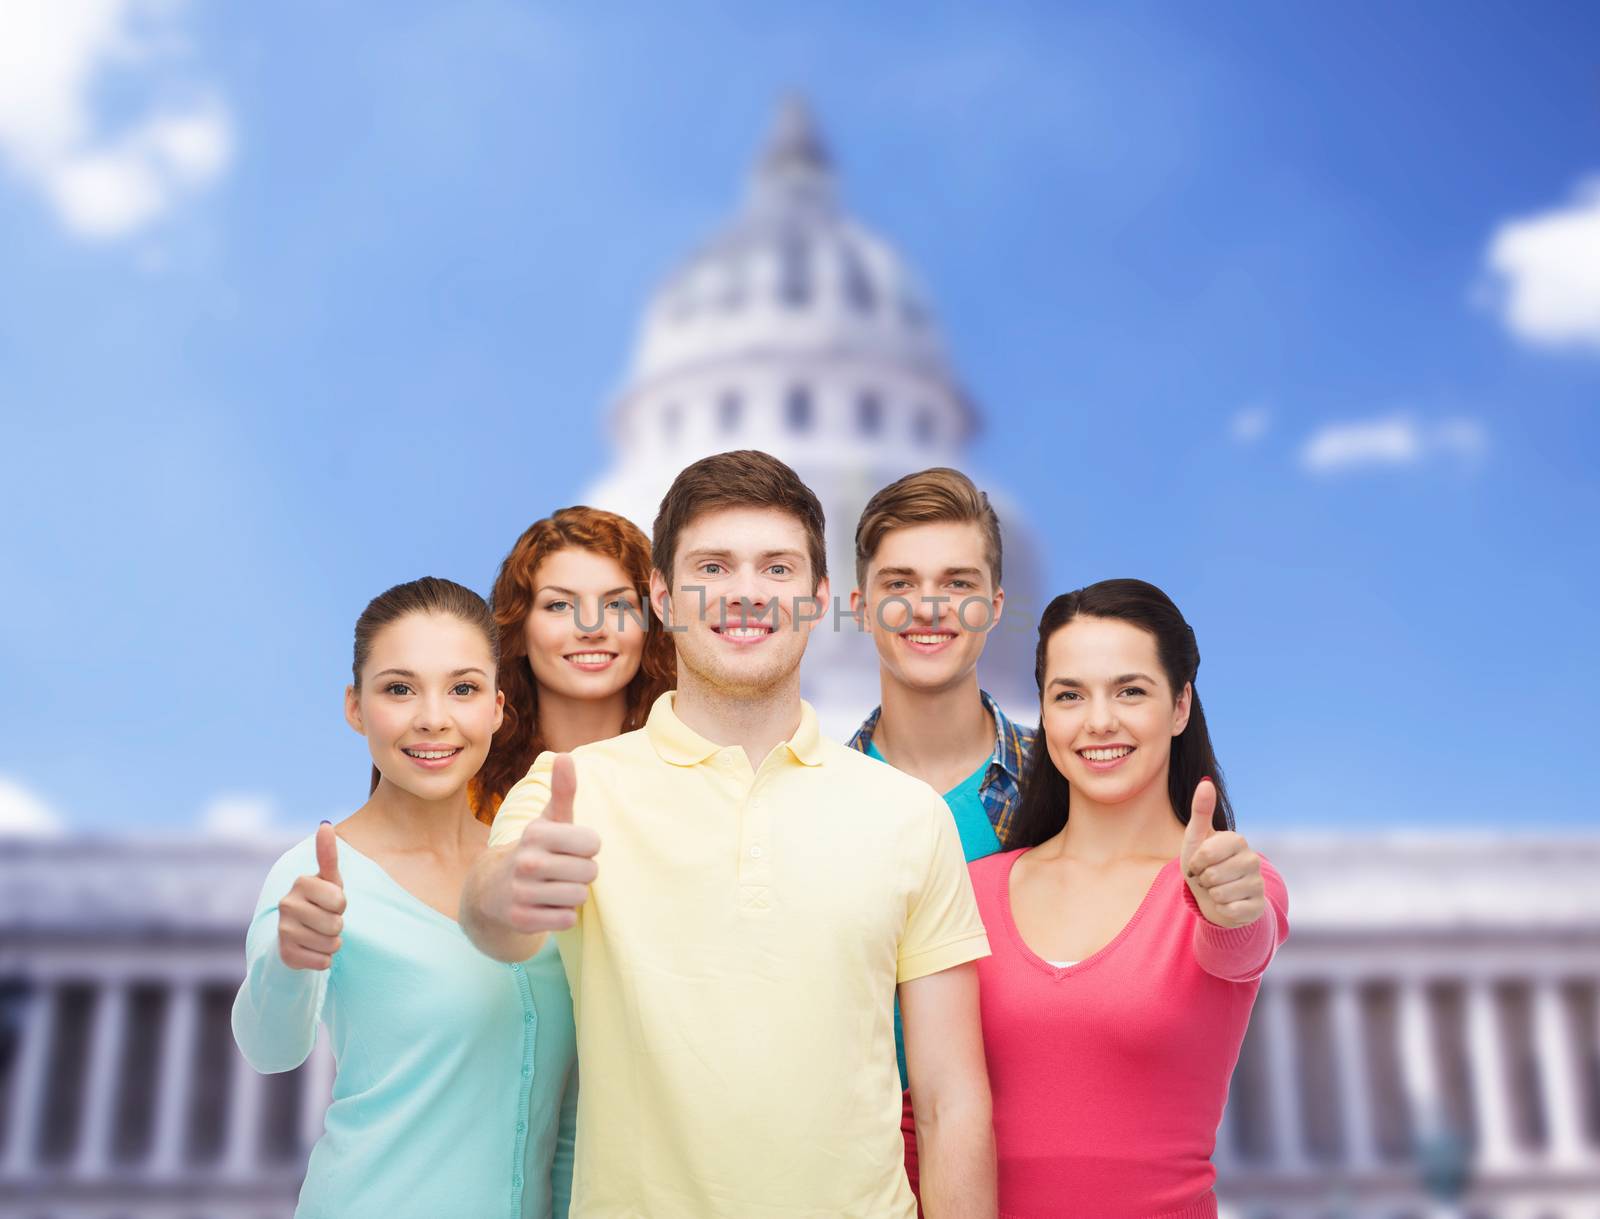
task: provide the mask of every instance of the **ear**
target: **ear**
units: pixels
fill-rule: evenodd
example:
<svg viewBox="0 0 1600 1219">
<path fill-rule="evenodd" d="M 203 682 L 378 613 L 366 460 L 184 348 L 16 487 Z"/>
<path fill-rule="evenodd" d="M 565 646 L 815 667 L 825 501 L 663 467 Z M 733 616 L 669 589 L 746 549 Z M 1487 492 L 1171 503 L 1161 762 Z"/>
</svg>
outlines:
<svg viewBox="0 0 1600 1219">
<path fill-rule="evenodd" d="M 1189 720 L 1192 703 L 1192 683 L 1186 683 L 1175 704 L 1172 734 L 1175 737 L 1182 734 L 1186 727 Z"/>
<path fill-rule="evenodd" d="M 666 580 L 658 570 L 652 568 L 649 579 L 649 600 L 651 612 L 666 626 L 670 626 L 670 598 Z"/>
<path fill-rule="evenodd" d="M 360 696 L 354 685 L 347 685 L 345 690 L 344 705 L 344 712 L 346 720 L 350 727 L 359 734 L 365 736 L 365 731 L 360 709 Z"/>
<path fill-rule="evenodd" d="M 831 604 L 831 587 L 829 581 L 825 576 L 818 584 L 814 595 L 819 611 L 826 617 L 825 607 Z M 815 620 L 807 626 L 815 626 Z"/>
<path fill-rule="evenodd" d="M 859 630 L 865 633 L 871 634 L 871 617 L 865 593 L 859 588 L 854 588 L 850 594 L 849 601 L 851 616 L 857 620 Z"/>
<path fill-rule="evenodd" d="M 1003 588 L 997 587 L 995 591 L 992 603 L 992 612 L 989 628 L 990 632 L 997 626 L 1002 618 L 1005 600 L 1005 593 Z"/>
<path fill-rule="evenodd" d="M 502 689 L 496 689 L 496 706 L 494 722 L 492 728 L 492 732 L 497 732 L 502 725 L 504 719 L 505 693 Z"/>
</svg>

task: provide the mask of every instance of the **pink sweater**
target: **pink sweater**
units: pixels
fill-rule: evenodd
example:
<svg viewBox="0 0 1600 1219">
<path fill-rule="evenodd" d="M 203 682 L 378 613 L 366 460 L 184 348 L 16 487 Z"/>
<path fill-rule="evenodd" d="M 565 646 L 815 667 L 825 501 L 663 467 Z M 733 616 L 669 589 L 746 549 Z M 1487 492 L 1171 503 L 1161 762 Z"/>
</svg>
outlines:
<svg viewBox="0 0 1600 1219">
<path fill-rule="evenodd" d="M 969 868 L 993 953 L 979 962 L 983 1032 L 991 1083 L 998 1156 L 998 1194 L 1001 1219 L 1215 1219 L 1211 1155 L 1228 1088 L 1262 974 L 1288 930 L 1286 890 L 1280 874 L 1263 862 L 1268 908 L 1254 924 L 1234 929 L 1219 928 L 1203 919 L 1175 860 L 1162 869 L 1129 923 L 1106 947 L 1072 967 L 1056 969 L 1027 949 L 1017 929 L 1009 902 L 1009 873 L 1021 850 L 976 860 Z"/>
</svg>

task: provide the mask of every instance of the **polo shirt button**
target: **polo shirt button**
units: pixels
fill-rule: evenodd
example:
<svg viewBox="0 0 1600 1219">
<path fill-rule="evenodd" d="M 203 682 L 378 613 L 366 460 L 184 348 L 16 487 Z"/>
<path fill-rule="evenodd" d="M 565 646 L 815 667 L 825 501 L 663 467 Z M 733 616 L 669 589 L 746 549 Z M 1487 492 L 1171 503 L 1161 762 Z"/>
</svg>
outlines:
<svg viewBox="0 0 1600 1219">
<path fill-rule="evenodd" d="M 519 964 L 512 964 L 510 968 L 513 973 L 520 973 L 522 970 L 522 966 Z"/>
<path fill-rule="evenodd" d="M 532 1012 L 526 1012 L 524 1015 L 524 1023 L 530 1025 L 534 1023 L 535 1017 Z"/>
<path fill-rule="evenodd" d="M 526 1065 L 521 1068 L 521 1078 L 526 1079 L 531 1078 L 532 1070 L 531 1066 Z"/>
<path fill-rule="evenodd" d="M 514 1189 L 521 1189 L 523 1184 L 523 1178 L 519 1175 L 514 1175 L 512 1179 L 512 1185 Z"/>
<path fill-rule="evenodd" d="M 759 845 L 751 846 L 749 853 L 752 858 L 761 858 L 763 854 L 762 848 Z"/>
<path fill-rule="evenodd" d="M 527 1128 L 526 1122 L 520 1119 L 516 1124 L 515 1130 L 518 1134 L 525 1133 Z"/>
</svg>

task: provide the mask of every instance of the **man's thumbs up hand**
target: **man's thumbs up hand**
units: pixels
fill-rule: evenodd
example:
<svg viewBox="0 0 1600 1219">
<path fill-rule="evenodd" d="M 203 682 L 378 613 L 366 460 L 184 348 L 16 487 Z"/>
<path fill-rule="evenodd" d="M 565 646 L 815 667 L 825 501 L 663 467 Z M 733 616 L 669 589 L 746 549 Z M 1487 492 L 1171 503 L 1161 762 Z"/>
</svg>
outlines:
<svg viewBox="0 0 1600 1219">
<path fill-rule="evenodd" d="M 598 833 L 591 827 L 572 824 L 577 780 L 571 755 L 559 753 L 554 760 L 550 780 L 551 797 L 541 816 L 529 821 L 514 851 L 510 852 L 491 916 L 520 933 L 533 933 L 564 930 L 575 926 L 578 908 L 583 904 L 598 871 L 594 857 L 601 847 Z"/>
<path fill-rule="evenodd" d="M 289 968 L 325 970 L 330 968 L 333 956 L 340 948 L 346 899 L 338 866 L 337 836 L 331 824 L 325 820 L 319 827 L 316 837 L 317 874 L 300 876 L 278 905 L 278 932 L 280 957 Z"/>
<path fill-rule="evenodd" d="M 1254 922 L 1266 908 L 1260 858 L 1249 847 L 1243 836 L 1232 830 L 1215 830 L 1214 819 L 1217 803 L 1216 787 L 1209 778 L 1203 778 L 1196 788 L 1180 854 L 1180 867 L 1206 921 L 1222 927 L 1240 927 Z"/>
</svg>

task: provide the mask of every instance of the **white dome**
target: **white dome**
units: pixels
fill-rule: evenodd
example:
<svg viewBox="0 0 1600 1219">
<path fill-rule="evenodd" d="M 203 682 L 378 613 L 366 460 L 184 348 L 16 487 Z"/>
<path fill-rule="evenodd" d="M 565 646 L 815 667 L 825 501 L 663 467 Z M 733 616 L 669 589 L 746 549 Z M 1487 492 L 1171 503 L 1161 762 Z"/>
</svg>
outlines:
<svg viewBox="0 0 1600 1219">
<path fill-rule="evenodd" d="M 649 532 L 662 494 L 680 469 L 706 455 L 731 449 L 760 448 L 788 462 L 818 495 L 828 519 L 828 563 L 835 597 L 846 601 L 853 582 L 853 533 L 858 515 L 872 492 L 910 471 L 937 466 L 959 466 L 980 419 L 951 367 L 924 294 L 895 252 L 839 209 L 829 157 L 804 105 L 792 100 L 783 107 L 754 170 L 744 204 L 733 220 L 668 277 L 648 303 L 630 367 L 609 414 L 615 464 L 588 492 L 587 503 L 622 513 Z M 1005 588 L 1023 614 L 1001 626 L 984 657 L 985 684 L 1005 705 L 1032 720 L 1038 713 L 1032 686 L 1032 638 L 1021 618 L 1038 607 L 1037 550 L 1003 495 L 980 478 L 1001 514 L 1006 541 Z M 847 621 L 813 633 L 802 677 L 828 731 L 842 735 L 877 702 L 877 673 L 870 645 Z"/>
</svg>

